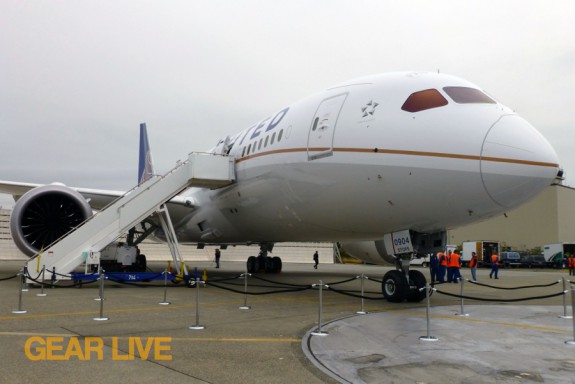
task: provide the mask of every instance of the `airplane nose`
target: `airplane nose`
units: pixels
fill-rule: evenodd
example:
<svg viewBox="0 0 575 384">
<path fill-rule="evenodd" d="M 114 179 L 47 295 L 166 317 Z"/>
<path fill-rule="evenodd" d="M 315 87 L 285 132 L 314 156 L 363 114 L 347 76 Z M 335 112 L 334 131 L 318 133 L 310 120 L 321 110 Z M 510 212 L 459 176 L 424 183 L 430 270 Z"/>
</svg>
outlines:
<svg viewBox="0 0 575 384">
<path fill-rule="evenodd" d="M 494 202 L 508 209 L 517 206 L 533 197 L 550 185 L 556 176 L 559 168 L 557 155 L 554 150 L 544 137 L 532 126 L 525 120 L 516 115 L 504 115 L 491 127 L 484 140 L 481 153 L 481 176 L 484 187 L 488 194 Z"/>
</svg>

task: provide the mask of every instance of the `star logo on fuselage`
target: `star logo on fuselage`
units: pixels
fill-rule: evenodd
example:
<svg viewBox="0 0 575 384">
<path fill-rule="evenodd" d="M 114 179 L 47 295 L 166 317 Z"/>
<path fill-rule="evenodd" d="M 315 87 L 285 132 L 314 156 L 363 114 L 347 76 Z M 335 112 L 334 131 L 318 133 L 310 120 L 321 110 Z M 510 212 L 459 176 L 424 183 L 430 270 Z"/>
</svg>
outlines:
<svg viewBox="0 0 575 384">
<path fill-rule="evenodd" d="M 375 112 L 376 107 L 379 105 L 378 103 L 371 100 L 365 105 L 365 106 L 361 108 L 362 113 L 363 113 L 362 117 L 365 118 L 363 117 L 373 116 Z"/>
</svg>

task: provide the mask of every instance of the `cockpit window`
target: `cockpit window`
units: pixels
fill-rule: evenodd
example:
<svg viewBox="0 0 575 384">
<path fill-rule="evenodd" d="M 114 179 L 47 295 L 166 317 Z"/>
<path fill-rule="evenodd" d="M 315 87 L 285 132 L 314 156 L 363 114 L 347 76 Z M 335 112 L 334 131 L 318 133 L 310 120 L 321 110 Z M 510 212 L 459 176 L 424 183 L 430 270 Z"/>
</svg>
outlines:
<svg viewBox="0 0 575 384">
<path fill-rule="evenodd" d="M 448 104 L 448 102 L 444 97 L 438 90 L 434 89 L 429 89 L 427 90 L 419 91 L 411 94 L 407 99 L 403 105 L 401 109 L 408 112 L 417 112 L 425 110 L 444 106 Z"/>
<path fill-rule="evenodd" d="M 455 102 L 460 104 L 479 103 L 484 103 L 495 104 L 496 102 L 481 91 L 477 89 L 473 88 L 463 87 L 444 87 L 443 89 Z"/>
</svg>

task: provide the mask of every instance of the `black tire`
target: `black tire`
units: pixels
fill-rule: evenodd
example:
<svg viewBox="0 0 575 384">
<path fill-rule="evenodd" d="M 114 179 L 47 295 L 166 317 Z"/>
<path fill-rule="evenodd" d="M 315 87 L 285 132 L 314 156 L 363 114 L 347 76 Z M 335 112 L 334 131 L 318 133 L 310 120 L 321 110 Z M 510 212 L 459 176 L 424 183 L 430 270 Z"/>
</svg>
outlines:
<svg viewBox="0 0 575 384">
<path fill-rule="evenodd" d="M 274 256 L 276 257 L 273 257 L 274 272 L 276 273 L 280 273 L 282 270 L 282 261 L 280 257 Z"/>
<path fill-rule="evenodd" d="M 257 269 L 257 258 L 254 256 L 249 256 L 247 262 L 247 272 L 250 273 L 255 273 Z"/>
<path fill-rule="evenodd" d="M 275 272 L 274 267 L 273 257 L 265 257 L 265 266 L 264 268 L 266 273 L 273 273 Z"/>
<path fill-rule="evenodd" d="M 390 302 L 398 303 L 404 301 L 408 293 L 409 288 L 406 280 L 404 276 L 400 271 L 396 270 L 392 270 L 387 272 L 384 276 L 382 282 L 382 292 L 385 298 Z"/>
<path fill-rule="evenodd" d="M 407 294 L 406 300 L 409 302 L 420 302 L 426 298 L 426 294 L 425 290 L 421 290 L 419 289 L 425 287 L 427 282 L 425 276 L 420 271 L 416 270 L 410 270 L 409 273 L 410 282 L 410 286 L 414 286 L 417 288 L 413 290 L 410 289 Z"/>
<path fill-rule="evenodd" d="M 266 269 L 266 261 L 267 257 L 265 256 L 257 256 L 257 262 L 256 273 L 259 272 L 264 272 Z"/>
</svg>

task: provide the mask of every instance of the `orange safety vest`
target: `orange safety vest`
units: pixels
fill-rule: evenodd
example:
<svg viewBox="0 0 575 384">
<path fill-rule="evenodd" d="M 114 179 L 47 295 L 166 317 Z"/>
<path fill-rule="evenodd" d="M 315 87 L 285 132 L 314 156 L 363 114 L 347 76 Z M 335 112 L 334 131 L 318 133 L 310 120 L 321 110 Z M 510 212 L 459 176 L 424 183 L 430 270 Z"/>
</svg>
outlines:
<svg viewBox="0 0 575 384">
<path fill-rule="evenodd" d="M 499 265 L 499 256 L 497 254 L 493 254 L 491 257 L 491 260 L 492 264 Z"/>
<path fill-rule="evenodd" d="M 460 266 L 460 255 L 456 253 L 452 253 L 449 262 L 448 266 L 450 267 L 459 268 Z"/>
<path fill-rule="evenodd" d="M 575 258 L 571 257 L 567 259 L 569 269 L 570 268 L 571 268 L 575 267 Z"/>
<path fill-rule="evenodd" d="M 472 268 L 476 268 L 477 266 L 478 261 L 476 257 L 472 257 L 472 258 L 469 263 L 469 267 Z"/>
<path fill-rule="evenodd" d="M 447 266 L 447 261 L 445 256 L 444 253 L 440 252 L 438 254 L 439 264 L 442 266 Z"/>
</svg>

